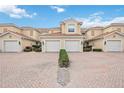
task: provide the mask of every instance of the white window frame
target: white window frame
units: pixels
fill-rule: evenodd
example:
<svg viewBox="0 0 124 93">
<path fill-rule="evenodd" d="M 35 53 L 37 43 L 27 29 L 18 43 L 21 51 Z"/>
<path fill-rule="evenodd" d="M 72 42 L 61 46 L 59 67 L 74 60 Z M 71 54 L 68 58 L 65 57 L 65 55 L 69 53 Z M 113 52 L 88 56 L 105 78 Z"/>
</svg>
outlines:
<svg viewBox="0 0 124 93">
<path fill-rule="evenodd" d="M 68 24 L 68 32 L 75 32 L 76 31 L 76 27 L 75 24 Z M 73 31 L 69 31 L 70 27 L 72 27 L 70 28 L 75 30 Z"/>
</svg>

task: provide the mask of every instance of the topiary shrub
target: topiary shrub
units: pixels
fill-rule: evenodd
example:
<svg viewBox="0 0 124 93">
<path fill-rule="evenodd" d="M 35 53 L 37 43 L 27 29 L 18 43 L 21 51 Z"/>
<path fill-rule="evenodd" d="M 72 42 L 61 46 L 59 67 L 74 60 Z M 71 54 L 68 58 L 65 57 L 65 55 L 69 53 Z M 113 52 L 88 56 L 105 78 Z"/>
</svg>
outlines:
<svg viewBox="0 0 124 93">
<path fill-rule="evenodd" d="M 102 52 L 102 49 L 96 48 L 94 48 L 93 51 L 96 52 Z"/>
<path fill-rule="evenodd" d="M 69 58 L 67 53 L 65 49 L 60 49 L 59 56 L 59 58 L 58 62 L 60 67 L 69 67 Z"/>
<path fill-rule="evenodd" d="M 32 47 L 30 46 L 26 46 L 23 51 L 26 52 L 31 52 L 32 51 Z"/>
<path fill-rule="evenodd" d="M 41 52 L 43 50 L 40 48 L 33 48 L 33 51 L 37 52 Z"/>
<path fill-rule="evenodd" d="M 85 46 L 87 47 L 83 47 L 83 51 L 85 52 L 89 52 L 92 51 L 92 46 Z"/>
<path fill-rule="evenodd" d="M 33 51 L 37 52 L 41 52 L 42 51 L 41 46 L 41 42 L 37 41 L 35 45 L 32 45 L 33 49 Z"/>
</svg>

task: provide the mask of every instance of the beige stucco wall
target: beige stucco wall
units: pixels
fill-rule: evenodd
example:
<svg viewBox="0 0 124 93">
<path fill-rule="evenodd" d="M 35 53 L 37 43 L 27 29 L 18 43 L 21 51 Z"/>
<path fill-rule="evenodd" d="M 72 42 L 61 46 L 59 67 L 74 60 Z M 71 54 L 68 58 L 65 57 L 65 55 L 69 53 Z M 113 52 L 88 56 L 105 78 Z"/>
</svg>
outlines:
<svg viewBox="0 0 124 93">
<path fill-rule="evenodd" d="M 124 51 L 124 36 L 122 36 L 117 34 L 114 34 L 107 36 L 104 38 L 104 42 L 108 40 L 121 40 L 122 42 L 122 51 Z M 106 51 L 106 44 L 104 47 L 104 51 Z"/>
<path fill-rule="evenodd" d="M 81 30 L 80 32 L 81 28 L 81 25 L 79 23 L 71 21 L 61 24 L 61 29 L 63 34 L 81 34 Z M 76 31 L 74 32 L 68 32 L 68 25 L 70 24 L 74 24 L 76 28 Z"/>
<path fill-rule="evenodd" d="M 96 40 L 89 42 L 89 45 L 92 45 L 93 50 L 94 48 L 103 49 L 103 39 L 99 39 L 97 40 Z"/>
<path fill-rule="evenodd" d="M 6 27 L 8 26 L 2 26 L 4 27 L 0 26 L 0 32 L 2 32 L 3 34 L 4 30 L 5 29 L 15 32 L 22 33 L 22 30 L 18 28 L 11 26 Z"/>
<path fill-rule="evenodd" d="M 61 23 L 63 24 L 60 24 L 60 30 L 63 32 L 61 33 L 65 33 L 65 23 Z"/>
<path fill-rule="evenodd" d="M 28 40 L 24 39 L 22 39 L 22 44 L 21 42 L 22 48 L 23 49 L 27 46 L 31 46 L 36 43 L 33 41 Z"/>
<path fill-rule="evenodd" d="M 86 34 L 86 38 L 89 39 L 90 39 L 99 35 L 103 33 L 103 30 L 101 29 L 91 29 L 87 31 Z M 94 31 L 94 36 L 92 36 L 92 31 Z"/>
<path fill-rule="evenodd" d="M 60 32 L 61 31 L 55 30 L 51 30 L 50 29 L 49 34 Z"/>
<path fill-rule="evenodd" d="M 22 31 L 23 34 L 33 38 L 34 39 L 39 40 L 39 37 L 40 33 L 34 30 L 30 30 L 26 29 Z M 33 31 L 33 35 L 31 37 L 30 32 Z"/>
</svg>

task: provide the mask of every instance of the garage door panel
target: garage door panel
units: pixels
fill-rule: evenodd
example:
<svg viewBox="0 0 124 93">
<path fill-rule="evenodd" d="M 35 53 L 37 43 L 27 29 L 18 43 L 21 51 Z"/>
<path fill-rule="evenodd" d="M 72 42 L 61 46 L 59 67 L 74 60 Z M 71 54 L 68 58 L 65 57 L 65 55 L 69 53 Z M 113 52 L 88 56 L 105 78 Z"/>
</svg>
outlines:
<svg viewBox="0 0 124 93">
<path fill-rule="evenodd" d="M 65 43 L 65 49 L 70 52 L 79 52 L 80 50 L 80 41 L 78 40 L 66 40 Z"/>
<path fill-rule="evenodd" d="M 20 51 L 20 47 L 19 44 L 17 40 L 6 40 L 8 41 L 4 41 L 4 51 L 7 52 L 19 52 Z"/>
<path fill-rule="evenodd" d="M 58 40 L 47 40 L 46 43 L 46 51 L 49 52 L 58 52 L 60 49 L 60 41 Z"/>
<path fill-rule="evenodd" d="M 107 43 L 107 51 L 121 51 L 121 40 L 108 40 Z"/>
</svg>

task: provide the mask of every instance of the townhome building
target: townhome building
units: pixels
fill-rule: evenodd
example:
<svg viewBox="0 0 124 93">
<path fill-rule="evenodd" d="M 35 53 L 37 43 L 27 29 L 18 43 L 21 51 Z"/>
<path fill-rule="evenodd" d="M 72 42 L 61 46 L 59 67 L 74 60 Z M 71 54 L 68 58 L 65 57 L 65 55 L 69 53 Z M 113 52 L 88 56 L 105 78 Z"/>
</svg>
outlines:
<svg viewBox="0 0 124 93">
<path fill-rule="evenodd" d="M 124 52 L 124 23 L 113 23 L 107 26 L 103 27 L 98 26 L 96 27 L 84 28 L 82 22 L 75 19 L 69 18 L 71 19 L 63 20 L 58 27 L 48 28 L 42 28 L 24 27 L 19 27 L 14 24 L 0 24 L 0 52 L 21 52 L 27 46 L 31 46 L 37 42 L 38 41 L 40 41 L 42 46 L 42 52 L 57 52 L 61 49 L 65 49 L 69 52 L 83 52 L 83 48 L 85 45 L 86 44 L 88 46 L 92 46 L 92 49 L 100 49 L 104 51 L 105 52 Z"/>
<path fill-rule="evenodd" d="M 94 27 L 87 30 L 86 33 L 87 39 L 85 41 L 89 43 L 89 45 L 91 45 L 93 49 L 101 49 L 105 52 L 116 51 L 124 51 L 124 24 L 122 23 L 113 23 L 108 26 L 104 27 Z"/>
<path fill-rule="evenodd" d="M 11 24 L 0 24 L 0 34 L 1 32 L 0 37 L 0 52 L 19 52 L 23 51 L 23 49 L 27 46 L 33 46 L 31 45 L 35 44 L 36 41 L 38 41 L 38 37 L 37 33 L 40 33 L 34 30 L 33 31 L 31 30 L 28 32 L 32 34 L 28 34 L 27 35 L 28 31 L 24 31 L 26 30 L 20 27 L 15 26 L 17 25 Z"/>
</svg>

